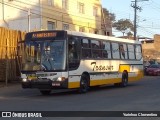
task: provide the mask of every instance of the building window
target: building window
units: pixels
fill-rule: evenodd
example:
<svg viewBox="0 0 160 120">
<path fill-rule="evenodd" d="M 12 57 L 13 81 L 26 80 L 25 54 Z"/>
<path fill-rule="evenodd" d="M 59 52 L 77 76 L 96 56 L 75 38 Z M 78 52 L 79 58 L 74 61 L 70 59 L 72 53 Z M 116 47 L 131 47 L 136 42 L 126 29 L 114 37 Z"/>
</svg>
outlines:
<svg viewBox="0 0 160 120">
<path fill-rule="evenodd" d="M 85 27 L 79 27 L 79 32 L 85 32 Z"/>
<path fill-rule="evenodd" d="M 69 24 L 63 24 L 63 30 L 69 30 Z"/>
<path fill-rule="evenodd" d="M 55 30 L 56 29 L 55 22 L 48 21 L 47 26 L 48 26 L 48 30 Z"/>
<path fill-rule="evenodd" d="M 48 0 L 48 4 L 49 6 L 53 6 L 54 4 L 54 0 Z"/>
<path fill-rule="evenodd" d="M 94 30 L 94 34 L 98 34 L 98 30 Z"/>
<path fill-rule="evenodd" d="M 98 8 L 97 7 L 93 7 L 93 16 L 98 16 Z"/>
<path fill-rule="evenodd" d="M 109 36 L 110 36 L 110 32 L 106 32 L 106 35 Z"/>
<path fill-rule="evenodd" d="M 111 36 L 111 33 L 107 31 L 103 30 L 103 35 L 110 36 Z"/>
<path fill-rule="evenodd" d="M 62 0 L 62 8 L 64 9 L 68 9 L 68 0 Z"/>
<path fill-rule="evenodd" d="M 82 3 L 78 2 L 78 6 L 79 12 L 80 13 L 84 14 L 84 3 Z"/>
</svg>

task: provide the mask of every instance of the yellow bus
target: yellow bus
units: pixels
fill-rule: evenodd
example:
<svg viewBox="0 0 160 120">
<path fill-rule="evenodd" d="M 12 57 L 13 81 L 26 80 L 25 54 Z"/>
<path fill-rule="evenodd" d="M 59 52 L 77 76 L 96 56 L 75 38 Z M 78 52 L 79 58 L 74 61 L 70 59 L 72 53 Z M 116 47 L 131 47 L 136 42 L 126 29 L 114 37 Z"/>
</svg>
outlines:
<svg viewBox="0 0 160 120">
<path fill-rule="evenodd" d="M 55 89 L 78 89 L 80 93 L 84 93 L 88 91 L 90 87 L 111 84 L 118 86 L 126 87 L 129 82 L 139 80 L 143 77 L 143 63 L 141 42 L 133 40 L 124 39 L 94 34 L 80 32 L 57 30 L 53 30 L 51 31 L 40 31 L 27 33 L 24 41 L 19 44 L 22 44 L 19 51 L 23 51 L 21 53 L 22 69 L 21 68 L 22 88 L 35 88 L 39 89 L 42 94 L 50 94 L 51 91 Z"/>
</svg>

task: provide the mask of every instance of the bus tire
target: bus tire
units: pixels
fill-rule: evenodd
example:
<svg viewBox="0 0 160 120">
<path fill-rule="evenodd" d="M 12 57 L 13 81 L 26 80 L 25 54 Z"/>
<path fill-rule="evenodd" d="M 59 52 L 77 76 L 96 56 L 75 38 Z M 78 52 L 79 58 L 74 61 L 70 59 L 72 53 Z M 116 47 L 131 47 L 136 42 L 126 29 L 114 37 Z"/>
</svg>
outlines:
<svg viewBox="0 0 160 120">
<path fill-rule="evenodd" d="M 51 92 L 51 90 L 40 90 L 40 93 L 43 95 L 49 95 Z"/>
<path fill-rule="evenodd" d="M 116 87 L 120 87 L 121 85 L 121 83 L 114 83 L 115 88 Z"/>
<path fill-rule="evenodd" d="M 123 72 L 122 77 L 122 81 L 120 86 L 122 87 L 126 87 L 128 84 L 128 74 L 125 72 Z"/>
<path fill-rule="evenodd" d="M 89 77 L 86 75 L 82 75 L 81 78 L 80 82 L 79 93 L 84 93 L 88 92 L 89 88 Z"/>
</svg>

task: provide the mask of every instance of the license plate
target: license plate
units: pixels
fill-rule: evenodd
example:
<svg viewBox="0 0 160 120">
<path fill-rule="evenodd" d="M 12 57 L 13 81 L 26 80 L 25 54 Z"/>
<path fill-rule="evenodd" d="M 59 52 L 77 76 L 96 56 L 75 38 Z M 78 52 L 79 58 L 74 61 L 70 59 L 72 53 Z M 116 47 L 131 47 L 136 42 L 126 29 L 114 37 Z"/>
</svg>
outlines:
<svg viewBox="0 0 160 120">
<path fill-rule="evenodd" d="M 52 83 L 52 86 L 60 86 L 60 83 Z"/>
</svg>

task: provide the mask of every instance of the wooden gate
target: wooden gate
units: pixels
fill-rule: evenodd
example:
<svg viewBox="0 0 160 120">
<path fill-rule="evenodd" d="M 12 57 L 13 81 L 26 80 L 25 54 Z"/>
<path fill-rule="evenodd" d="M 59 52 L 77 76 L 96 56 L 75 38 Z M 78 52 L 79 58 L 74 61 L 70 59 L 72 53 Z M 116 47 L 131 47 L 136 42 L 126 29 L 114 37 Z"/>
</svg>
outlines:
<svg viewBox="0 0 160 120">
<path fill-rule="evenodd" d="M 23 32 L 15 30 L 9 30 L 11 29 L 3 28 L 1 26 L 0 31 L 0 79 L 1 83 L 3 81 L 7 83 L 9 81 L 17 81 L 19 76 L 20 76 L 20 72 L 17 59 L 17 46 L 18 42 L 24 39 L 25 33 L 26 32 Z"/>
</svg>

